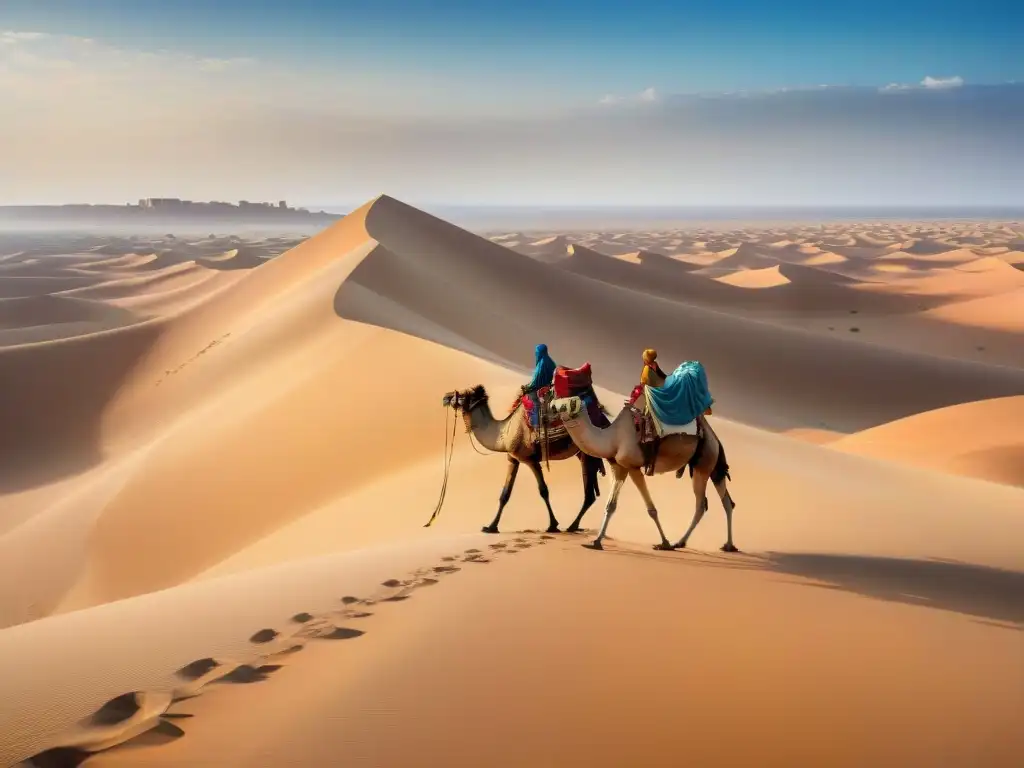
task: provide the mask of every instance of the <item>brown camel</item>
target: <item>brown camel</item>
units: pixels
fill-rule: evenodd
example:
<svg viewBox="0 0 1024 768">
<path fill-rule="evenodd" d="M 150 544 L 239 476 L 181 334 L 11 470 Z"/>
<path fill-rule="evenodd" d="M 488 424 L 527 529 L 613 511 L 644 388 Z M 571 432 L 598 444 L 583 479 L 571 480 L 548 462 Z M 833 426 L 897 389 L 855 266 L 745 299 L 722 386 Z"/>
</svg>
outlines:
<svg viewBox="0 0 1024 768">
<path fill-rule="evenodd" d="M 643 473 L 644 459 L 631 409 L 625 407 L 610 425 L 604 429 L 594 426 L 578 396 L 548 401 L 546 409 L 559 416 L 576 446 L 590 456 L 608 460 L 613 466 L 614 486 L 607 502 L 604 520 L 597 538 L 590 546 L 599 550 L 617 504 L 618 495 L 627 476 L 631 478 L 643 497 L 649 514 L 657 526 L 662 541 L 655 548 L 662 549 L 685 548 L 689 538 L 707 510 L 706 488 L 709 478 L 719 495 L 726 513 L 728 534 L 727 541 L 721 549 L 726 552 L 738 552 L 732 540 L 732 513 L 735 506 L 726 484 L 729 474 L 724 448 L 703 415 L 698 417 L 703 439 L 687 434 L 674 434 L 662 438 L 654 467 L 654 474 L 674 472 L 681 477 L 686 467 L 690 467 L 696 504 L 694 517 L 686 533 L 674 544 L 670 544 L 664 534 Z M 642 412 L 646 402 L 642 393 L 633 406 Z"/>
<path fill-rule="evenodd" d="M 584 500 L 578 515 L 565 531 L 572 533 L 578 531 L 584 515 L 600 494 L 598 475 L 605 474 L 604 462 L 599 458 L 591 457 L 580 451 L 569 436 L 555 424 L 550 427 L 552 432 L 547 441 L 546 452 L 525 421 L 522 411 L 523 405 L 519 401 L 505 419 L 498 421 L 492 414 L 487 393 L 482 384 L 471 389 L 449 392 L 443 396 L 443 405 L 461 411 L 466 429 L 484 449 L 507 454 L 509 464 L 496 515 L 490 524 L 481 529 L 486 533 L 498 533 L 502 513 L 511 496 L 520 465 L 524 463 L 533 471 L 537 481 L 540 495 L 546 506 L 549 517 L 548 533 L 561 532 L 549 500 L 549 491 L 543 475 L 541 460 L 560 461 L 576 456 L 580 459 L 584 486 Z"/>
</svg>

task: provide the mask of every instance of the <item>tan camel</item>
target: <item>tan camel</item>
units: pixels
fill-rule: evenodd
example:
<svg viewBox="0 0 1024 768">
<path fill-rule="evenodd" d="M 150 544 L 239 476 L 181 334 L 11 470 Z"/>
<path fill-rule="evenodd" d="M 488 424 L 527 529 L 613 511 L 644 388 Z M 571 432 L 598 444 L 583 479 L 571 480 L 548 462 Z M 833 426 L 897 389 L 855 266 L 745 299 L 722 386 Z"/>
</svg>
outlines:
<svg viewBox="0 0 1024 768">
<path fill-rule="evenodd" d="M 594 425 L 577 397 L 547 401 L 546 406 L 550 413 L 559 415 L 575 445 L 590 456 L 608 460 L 612 465 L 614 485 L 608 500 L 601 529 L 592 547 L 600 550 L 611 518 L 615 511 L 620 490 L 627 476 L 631 478 L 643 497 L 649 514 L 657 526 L 661 539 L 656 549 L 685 548 L 689 538 L 707 510 L 706 486 L 710 478 L 718 493 L 726 513 L 728 534 L 727 541 L 721 549 L 726 552 L 738 552 L 732 541 L 732 513 L 735 507 L 726 483 L 730 473 L 722 444 L 703 416 L 698 417 L 704 440 L 689 434 L 676 434 L 662 438 L 654 467 L 654 474 L 675 472 L 679 478 L 690 465 L 696 505 L 694 517 L 686 533 L 674 544 L 669 544 L 659 522 L 657 510 L 648 490 L 643 472 L 644 459 L 631 410 L 627 405 L 609 426 L 603 429 Z M 633 406 L 642 412 L 646 403 L 642 393 Z"/>
<path fill-rule="evenodd" d="M 487 393 L 482 384 L 471 389 L 449 392 L 443 396 L 443 405 L 461 411 L 466 429 L 484 449 L 507 454 L 509 463 L 505 483 L 499 498 L 499 505 L 494 521 L 481 529 L 486 533 L 498 533 L 502 513 L 511 496 L 520 465 L 525 463 L 533 472 L 537 481 L 540 495 L 546 506 L 549 517 L 548 533 L 561 532 L 549 500 L 549 491 L 543 475 L 541 460 L 559 461 L 578 456 L 581 465 L 584 487 L 584 500 L 578 515 L 565 531 L 571 533 L 578 531 L 584 515 L 600 494 L 598 475 L 605 473 L 603 460 L 583 453 L 563 430 L 557 429 L 558 423 L 552 426 L 553 433 L 547 442 L 547 450 L 542 452 L 540 441 L 534 437 L 523 416 L 520 402 L 507 417 L 499 421 L 492 414 Z"/>
</svg>

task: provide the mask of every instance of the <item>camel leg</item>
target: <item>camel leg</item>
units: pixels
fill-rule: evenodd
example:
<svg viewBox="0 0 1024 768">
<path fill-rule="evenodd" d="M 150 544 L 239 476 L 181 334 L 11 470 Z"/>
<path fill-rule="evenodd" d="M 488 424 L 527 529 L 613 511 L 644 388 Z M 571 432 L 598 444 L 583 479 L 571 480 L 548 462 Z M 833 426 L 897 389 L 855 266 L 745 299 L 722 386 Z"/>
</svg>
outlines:
<svg viewBox="0 0 1024 768">
<path fill-rule="evenodd" d="M 566 529 L 566 533 L 574 533 L 578 531 L 584 515 L 596 500 L 596 493 L 598 466 L 596 462 L 584 453 L 578 454 L 580 460 L 584 484 L 584 498 L 582 506 L 576 518 Z"/>
<path fill-rule="evenodd" d="M 708 504 L 706 496 L 706 487 L 710 476 L 698 469 L 694 472 L 692 482 L 696 505 L 694 517 L 688 529 L 679 541 L 674 544 L 672 548 L 686 548 L 689 537 L 700 522 L 708 508 Z"/>
<path fill-rule="evenodd" d="M 483 532 L 495 534 L 499 532 L 499 524 L 503 511 L 511 496 L 520 465 L 519 460 L 509 455 L 508 458 L 509 464 L 505 483 L 499 498 L 499 507 L 495 517 L 491 524 L 482 528 Z"/>
<path fill-rule="evenodd" d="M 627 476 L 627 471 L 619 465 L 613 465 L 614 480 L 613 487 L 606 505 L 605 515 L 600 530 L 596 539 L 589 545 L 584 545 L 596 549 L 603 549 L 602 541 L 606 536 L 611 517 L 614 515 L 617 505 L 618 496 Z"/>
<path fill-rule="evenodd" d="M 549 516 L 549 526 L 546 533 L 557 533 L 561 532 L 556 518 L 553 512 L 549 499 L 549 490 L 543 475 L 543 471 L 539 461 L 530 461 L 529 465 L 537 480 L 540 495 L 544 502 Z"/>
<path fill-rule="evenodd" d="M 719 482 L 714 484 L 719 495 L 726 513 L 727 527 L 727 542 L 720 548 L 725 552 L 739 552 L 738 548 L 733 544 L 732 527 L 732 515 L 735 505 L 727 488 L 725 478 Z"/>
<path fill-rule="evenodd" d="M 631 470 L 629 474 L 640 493 L 645 503 L 649 515 L 656 525 L 662 541 L 654 548 L 658 549 L 671 549 L 672 546 L 665 535 L 661 525 L 656 507 L 652 497 L 646 484 L 646 479 L 642 470 Z"/>
</svg>

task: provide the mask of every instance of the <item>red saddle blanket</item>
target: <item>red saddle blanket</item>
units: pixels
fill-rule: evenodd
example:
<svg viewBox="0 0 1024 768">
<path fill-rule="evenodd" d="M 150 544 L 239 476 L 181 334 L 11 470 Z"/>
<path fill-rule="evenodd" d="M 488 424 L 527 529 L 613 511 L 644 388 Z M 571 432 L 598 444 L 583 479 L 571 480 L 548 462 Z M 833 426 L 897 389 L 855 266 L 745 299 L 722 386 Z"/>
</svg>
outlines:
<svg viewBox="0 0 1024 768">
<path fill-rule="evenodd" d="M 520 401 L 527 412 L 531 414 L 535 407 L 535 403 L 530 395 L 522 395 Z M 542 401 L 551 388 L 550 386 L 546 386 L 539 389 L 537 393 L 538 396 Z"/>
<path fill-rule="evenodd" d="M 564 398 L 578 394 L 592 387 L 592 371 L 591 366 L 588 362 L 577 369 L 572 369 L 560 366 L 556 368 L 553 383 L 556 398 Z"/>
</svg>

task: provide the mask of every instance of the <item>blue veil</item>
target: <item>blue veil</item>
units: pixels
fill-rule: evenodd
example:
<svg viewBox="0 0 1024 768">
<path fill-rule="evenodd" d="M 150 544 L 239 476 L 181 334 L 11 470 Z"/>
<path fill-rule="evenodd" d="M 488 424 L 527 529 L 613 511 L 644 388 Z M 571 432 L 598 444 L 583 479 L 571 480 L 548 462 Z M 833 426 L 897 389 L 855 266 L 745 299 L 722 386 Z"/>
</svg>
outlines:
<svg viewBox="0 0 1024 768">
<path fill-rule="evenodd" d="M 535 348 L 535 366 L 531 380 L 527 385 L 527 389 L 534 390 L 550 385 L 557 367 L 555 362 L 548 353 L 548 349 L 546 344 L 538 344 Z"/>
</svg>

